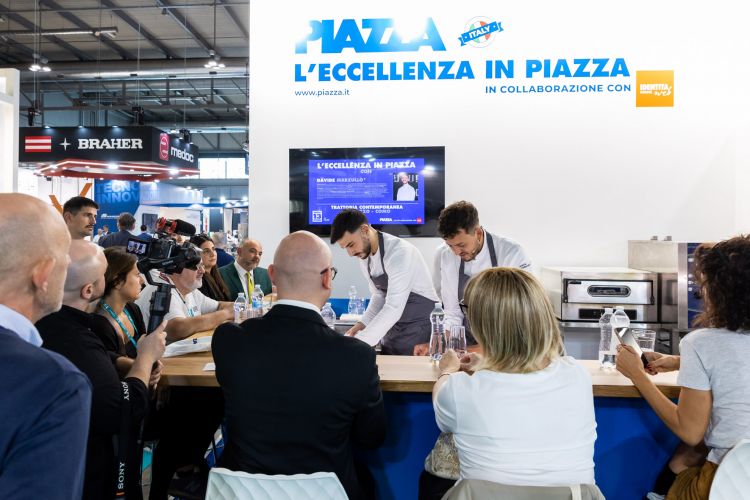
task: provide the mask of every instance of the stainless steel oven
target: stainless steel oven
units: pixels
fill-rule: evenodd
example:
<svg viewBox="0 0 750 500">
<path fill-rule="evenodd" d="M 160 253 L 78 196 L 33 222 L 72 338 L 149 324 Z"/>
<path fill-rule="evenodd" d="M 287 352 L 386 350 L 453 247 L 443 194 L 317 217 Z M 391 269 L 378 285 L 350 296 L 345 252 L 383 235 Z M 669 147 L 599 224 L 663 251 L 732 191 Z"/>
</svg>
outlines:
<svg viewBox="0 0 750 500">
<path fill-rule="evenodd" d="M 568 354 L 580 359 L 597 359 L 599 336 L 598 322 L 606 307 L 622 307 L 629 317 L 634 328 L 641 328 L 659 330 L 657 296 L 657 274 L 647 271 L 628 268 L 612 267 L 544 267 L 541 272 L 541 279 L 560 325 Z"/>
<path fill-rule="evenodd" d="M 695 281 L 693 252 L 701 243 L 672 241 L 669 237 L 661 242 L 655 237 L 650 240 L 632 240 L 628 242 L 628 265 L 633 268 L 652 272 L 658 274 L 658 286 L 657 301 L 659 308 L 659 322 L 669 335 L 657 335 L 657 351 L 678 353 L 679 339 L 692 329 L 695 318 L 703 309 L 699 287 Z"/>
</svg>

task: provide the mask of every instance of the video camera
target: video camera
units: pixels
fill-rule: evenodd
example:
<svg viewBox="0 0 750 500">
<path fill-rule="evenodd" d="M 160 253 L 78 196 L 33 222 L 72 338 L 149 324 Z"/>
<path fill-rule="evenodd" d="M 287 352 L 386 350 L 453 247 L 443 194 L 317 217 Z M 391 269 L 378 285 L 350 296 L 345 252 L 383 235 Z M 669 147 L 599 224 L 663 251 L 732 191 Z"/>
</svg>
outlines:
<svg viewBox="0 0 750 500">
<path fill-rule="evenodd" d="M 197 232 L 193 225 L 178 219 L 172 220 L 161 218 L 157 221 L 156 232 L 156 237 L 146 241 L 136 238 L 130 238 L 127 244 L 126 251 L 138 257 L 137 268 L 144 275 L 147 282 L 157 288 L 152 296 L 150 303 L 150 317 L 147 332 L 153 332 L 161 323 L 165 315 L 169 310 L 172 284 L 153 281 L 150 271 L 155 269 L 165 274 L 178 274 L 186 268 L 195 270 L 201 261 L 201 254 L 189 241 L 180 245 L 172 237 L 173 235 L 192 236 Z"/>
</svg>

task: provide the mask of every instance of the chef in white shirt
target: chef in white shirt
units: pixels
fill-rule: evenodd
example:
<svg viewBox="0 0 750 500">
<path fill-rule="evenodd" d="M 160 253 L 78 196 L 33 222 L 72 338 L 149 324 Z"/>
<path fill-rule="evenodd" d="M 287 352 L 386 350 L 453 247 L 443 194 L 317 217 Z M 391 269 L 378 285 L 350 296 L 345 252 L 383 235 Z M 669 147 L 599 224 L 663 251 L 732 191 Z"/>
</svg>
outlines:
<svg viewBox="0 0 750 500">
<path fill-rule="evenodd" d="M 374 346 L 382 339 L 382 354 L 412 355 L 415 345 L 430 341 L 430 314 L 439 299 L 434 289 L 428 268 L 422 256 L 415 246 L 405 240 L 373 229 L 362 211 L 347 209 L 339 213 L 334 220 L 331 229 L 331 243 L 337 243 L 351 255 L 360 258 L 360 266 L 369 283 L 371 300 L 361 320 L 346 333 Z"/>
<path fill-rule="evenodd" d="M 406 173 L 402 172 L 398 174 L 399 181 L 403 184 L 397 189 L 396 201 L 416 201 L 416 189 L 409 184 L 409 177 Z"/>
<path fill-rule="evenodd" d="M 511 239 L 488 232 L 480 225 L 478 211 L 472 203 L 465 201 L 458 201 L 444 208 L 439 216 L 438 231 L 445 242 L 437 249 L 435 258 L 436 268 L 439 262 L 439 275 L 441 296 L 445 313 L 445 326 L 447 332 L 453 325 L 463 325 L 466 329 L 467 345 L 475 345 L 476 341 L 471 334 L 471 329 L 460 305 L 466 285 L 471 277 L 488 268 L 495 267 L 511 267 L 529 270 L 531 262 L 520 244 Z M 414 355 L 427 355 L 429 349 L 427 343 L 415 346 Z"/>
</svg>

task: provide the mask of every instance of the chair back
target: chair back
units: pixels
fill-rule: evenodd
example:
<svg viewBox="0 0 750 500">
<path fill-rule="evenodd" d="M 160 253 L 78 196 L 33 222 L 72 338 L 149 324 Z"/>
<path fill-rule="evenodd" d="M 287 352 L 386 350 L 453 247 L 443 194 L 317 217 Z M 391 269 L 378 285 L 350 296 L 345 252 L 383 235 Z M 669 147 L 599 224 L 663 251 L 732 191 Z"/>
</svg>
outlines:
<svg viewBox="0 0 750 500">
<path fill-rule="evenodd" d="M 508 485 L 475 479 L 462 479 L 443 496 L 442 500 L 483 500 L 489 498 L 504 498 L 516 500 L 605 500 L 604 496 L 596 485 L 590 484 L 552 487 Z"/>
<path fill-rule="evenodd" d="M 743 439 L 738 443 L 725 455 L 716 471 L 711 487 L 709 497 L 710 500 L 733 500 L 750 499 L 750 439 Z"/>
<path fill-rule="evenodd" d="M 319 472 L 311 474 L 278 475 L 253 474 L 220 468 L 214 468 L 210 471 L 206 496 L 206 500 L 348 500 L 345 490 L 334 473 L 326 472 Z"/>
</svg>

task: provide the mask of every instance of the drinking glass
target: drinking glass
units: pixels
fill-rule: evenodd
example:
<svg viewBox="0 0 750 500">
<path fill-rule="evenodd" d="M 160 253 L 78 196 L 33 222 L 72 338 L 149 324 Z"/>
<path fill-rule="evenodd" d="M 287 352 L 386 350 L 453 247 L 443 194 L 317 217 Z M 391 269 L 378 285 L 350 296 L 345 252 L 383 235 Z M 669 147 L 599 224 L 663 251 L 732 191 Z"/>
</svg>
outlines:
<svg viewBox="0 0 750 500">
<path fill-rule="evenodd" d="M 651 330 L 633 330 L 633 335 L 637 343 L 641 350 L 645 352 L 650 352 L 654 351 L 655 343 L 655 331 Z"/>
<path fill-rule="evenodd" d="M 454 325 L 450 327 L 448 343 L 448 348 L 454 350 L 460 359 L 466 352 L 466 343 L 465 326 L 460 326 Z"/>
</svg>

